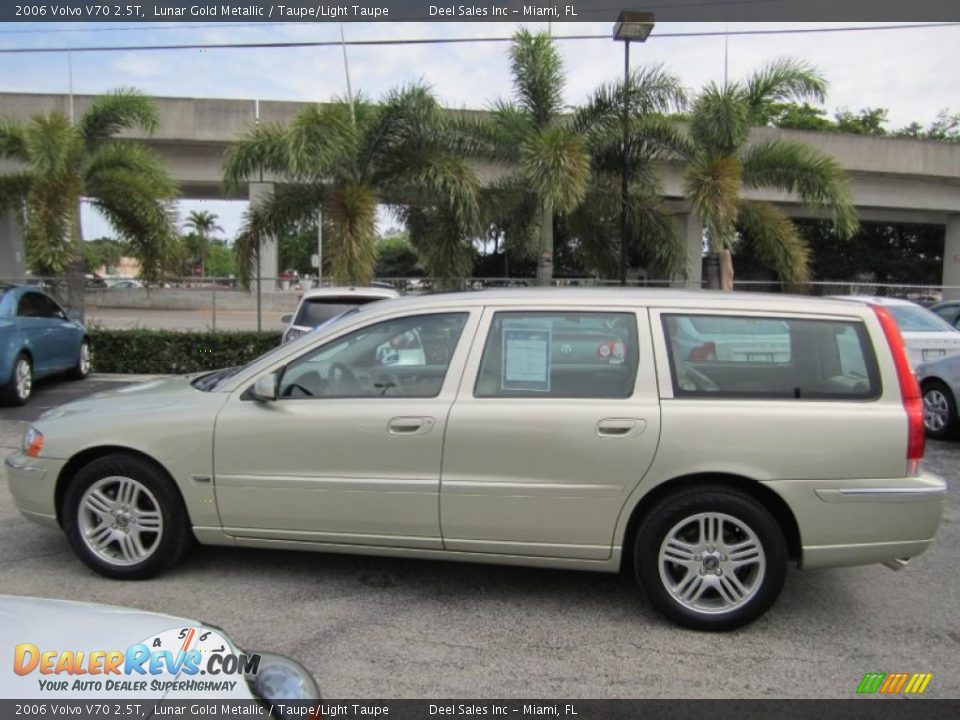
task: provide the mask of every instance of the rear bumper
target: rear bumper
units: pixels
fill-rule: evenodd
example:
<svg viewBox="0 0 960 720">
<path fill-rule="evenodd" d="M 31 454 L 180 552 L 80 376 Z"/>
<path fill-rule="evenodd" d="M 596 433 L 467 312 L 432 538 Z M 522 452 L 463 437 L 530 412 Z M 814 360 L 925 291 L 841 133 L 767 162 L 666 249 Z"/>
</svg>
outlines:
<svg viewBox="0 0 960 720">
<path fill-rule="evenodd" d="M 774 481 L 765 484 L 783 498 L 792 509 L 799 528 L 801 544 L 801 568 L 815 568 L 862 565 L 909 559 L 923 553 L 933 542 L 946 505 L 947 483 L 933 474 L 922 474 L 916 477 L 889 479 Z"/>
<path fill-rule="evenodd" d="M 17 452 L 5 458 L 4 465 L 10 490 L 17 508 L 24 516 L 40 524 L 55 528 L 59 527 L 56 514 L 55 495 L 56 482 L 65 461 L 45 458 L 32 458 Z"/>
</svg>

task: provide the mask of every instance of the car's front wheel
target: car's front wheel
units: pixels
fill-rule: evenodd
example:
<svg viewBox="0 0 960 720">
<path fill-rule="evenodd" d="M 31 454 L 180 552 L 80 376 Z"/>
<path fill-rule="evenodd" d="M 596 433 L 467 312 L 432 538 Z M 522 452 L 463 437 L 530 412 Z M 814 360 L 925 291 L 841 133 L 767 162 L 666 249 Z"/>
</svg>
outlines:
<svg viewBox="0 0 960 720">
<path fill-rule="evenodd" d="M 777 522 L 761 504 L 745 493 L 719 486 L 699 486 L 685 489 L 662 500 L 646 515 L 635 536 L 634 561 L 637 578 L 654 606 L 674 622 L 691 629 L 721 631 L 740 627 L 760 617 L 774 603 L 780 592 L 786 575 L 787 549 L 783 533 Z"/>
<path fill-rule="evenodd" d="M 106 576 L 121 579 L 141 579 L 156 576 L 177 561 L 186 548 L 191 534 L 182 500 L 172 482 L 160 469 L 144 459 L 125 455 L 111 455 L 94 460 L 80 470 L 71 481 L 63 501 L 62 514 L 64 530 L 75 552 L 90 567 Z"/>
<path fill-rule="evenodd" d="M 947 385 L 939 381 L 931 381 L 923 385 L 923 399 L 924 421 L 925 430 L 929 436 L 939 439 L 947 439 L 956 435 L 958 418 L 956 402 L 952 392 Z"/>
<path fill-rule="evenodd" d="M 34 380 L 32 363 L 29 356 L 24 353 L 20 353 L 15 360 L 11 376 L 6 385 L 0 387 L 0 400 L 6 405 L 23 405 L 28 402 L 32 394 Z"/>
</svg>

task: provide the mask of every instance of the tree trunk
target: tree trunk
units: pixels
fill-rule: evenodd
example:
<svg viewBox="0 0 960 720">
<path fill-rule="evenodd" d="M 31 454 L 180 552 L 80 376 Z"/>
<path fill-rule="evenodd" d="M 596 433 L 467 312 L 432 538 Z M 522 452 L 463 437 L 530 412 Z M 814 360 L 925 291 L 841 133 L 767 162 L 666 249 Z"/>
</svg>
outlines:
<svg viewBox="0 0 960 720">
<path fill-rule="evenodd" d="M 719 255 L 720 265 L 720 285 L 722 290 L 726 292 L 732 292 L 734 288 L 733 284 L 734 272 L 731 250 L 725 249 L 720 251 Z"/>
<path fill-rule="evenodd" d="M 82 322 L 85 316 L 85 280 L 83 254 L 83 240 L 81 222 L 80 200 L 76 204 L 76 211 L 72 231 L 72 259 L 67 271 L 67 304 L 69 308 L 77 312 Z"/>
<path fill-rule="evenodd" d="M 540 225 L 540 233 L 538 253 L 537 280 L 537 286 L 551 286 L 553 279 L 553 253 L 554 249 L 553 226 L 553 211 L 549 203 L 544 202 L 541 214 Z"/>
<path fill-rule="evenodd" d="M 713 290 L 719 290 L 721 287 L 720 253 L 710 250 L 706 256 L 705 269 L 706 289 Z"/>
</svg>

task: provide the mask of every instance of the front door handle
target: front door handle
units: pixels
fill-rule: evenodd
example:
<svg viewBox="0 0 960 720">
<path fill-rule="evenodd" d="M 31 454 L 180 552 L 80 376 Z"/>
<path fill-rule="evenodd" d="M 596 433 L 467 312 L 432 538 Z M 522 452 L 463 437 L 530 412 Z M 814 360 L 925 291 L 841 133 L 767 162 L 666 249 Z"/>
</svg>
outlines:
<svg viewBox="0 0 960 720">
<path fill-rule="evenodd" d="M 435 422 L 434 418 L 430 417 L 394 417 L 388 423 L 387 429 L 389 434 L 394 435 L 424 435 L 430 432 L 434 426 Z"/>
<path fill-rule="evenodd" d="M 596 427 L 596 431 L 599 436 L 605 438 L 621 438 L 634 437 L 638 436 L 644 432 L 646 428 L 646 421 L 642 419 L 632 418 L 607 418 L 599 421 Z"/>
</svg>

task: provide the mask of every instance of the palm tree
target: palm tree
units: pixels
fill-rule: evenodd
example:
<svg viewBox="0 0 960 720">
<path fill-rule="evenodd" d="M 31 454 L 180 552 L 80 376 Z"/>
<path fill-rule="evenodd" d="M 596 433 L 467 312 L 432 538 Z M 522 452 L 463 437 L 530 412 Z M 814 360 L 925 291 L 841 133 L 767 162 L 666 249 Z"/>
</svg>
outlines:
<svg viewBox="0 0 960 720">
<path fill-rule="evenodd" d="M 195 240 L 193 251 L 200 260 L 201 272 L 201 277 L 205 276 L 205 263 L 210 235 L 223 232 L 223 228 L 217 224 L 217 215 L 208 211 L 200 210 L 190 212 L 184 226 L 191 229 L 191 234 Z"/>
<path fill-rule="evenodd" d="M 514 93 L 513 100 L 501 99 L 495 102 L 487 118 L 477 121 L 464 120 L 460 129 L 470 138 L 465 148 L 468 153 L 498 163 L 508 170 L 487 192 L 487 215 L 493 224 L 505 227 L 508 241 L 514 249 L 525 253 L 536 246 L 538 285 L 550 285 L 553 275 L 554 235 L 555 216 L 568 214 L 577 208 L 586 194 L 590 175 L 590 157 L 584 139 L 571 128 L 571 118 L 564 115 L 563 92 L 565 78 L 562 62 L 553 39 L 548 33 L 531 33 L 524 29 L 515 34 L 509 51 Z"/>
<path fill-rule="evenodd" d="M 805 282 L 809 275 L 809 249 L 792 221 L 775 204 L 744 199 L 744 189 L 773 188 L 797 195 L 803 204 L 826 211 L 840 236 L 849 238 L 856 230 L 858 223 L 843 170 L 832 158 L 803 143 L 780 139 L 748 143 L 750 127 L 763 124 L 773 104 L 791 100 L 815 100 L 822 103 L 827 85 L 820 72 L 801 62 L 779 59 L 741 81 L 722 87 L 712 82 L 701 91 L 693 105 L 686 151 L 685 195 L 692 208 L 703 220 L 709 244 L 707 283 L 712 288 L 732 289 L 732 252 L 736 245 L 739 232 L 748 237 L 760 260 L 776 271 L 782 280 L 792 284 Z"/>
<path fill-rule="evenodd" d="M 0 120 L 0 159 L 13 160 L 14 170 L 0 176 L 0 210 L 24 208 L 25 238 L 32 270 L 43 275 L 60 275 L 68 271 L 68 304 L 83 314 L 83 239 L 80 218 L 81 199 L 85 199 L 105 217 L 122 240 L 128 243 L 140 263 L 144 279 L 153 280 L 161 273 L 165 251 L 174 234 L 172 202 L 178 191 L 155 154 L 142 145 L 114 139 L 120 131 L 136 128 L 152 133 L 159 123 L 152 100 L 131 89 L 120 89 L 98 97 L 75 124 L 60 110 L 37 116 L 25 123 Z"/>
<path fill-rule="evenodd" d="M 230 188 L 267 172 L 280 179 L 271 197 L 250 208 L 236 243 L 241 279 L 248 282 L 251 263 L 255 261 L 267 236 L 279 236 L 323 211 L 325 254 L 330 259 L 331 273 L 338 283 L 366 284 L 371 280 L 376 260 L 376 211 L 379 203 L 391 204 L 403 214 L 416 214 L 418 220 L 410 229 L 412 243 L 420 248 L 442 223 L 448 232 L 442 237 L 450 252 L 433 255 L 440 262 L 427 263 L 429 273 L 440 277 L 463 270 L 461 266 L 448 264 L 472 249 L 466 241 L 476 224 L 478 211 L 476 177 L 463 160 L 453 151 L 453 130 L 450 119 L 425 86 L 415 85 L 390 91 L 380 104 L 361 99 L 311 106 L 299 112 L 287 126 L 275 124 L 255 127 L 229 150 L 225 163 L 225 182 Z"/>
<path fill-rule="evenodd" d="M 614 277 L 619 263 L 621 196 L 621 184 L 625 165 L 628 178 L 628 225 L 631 231 L 628 246 L 628 256 L 635 256 L 640 263 L 667 277 L 686 276 L 686 250 L 663 199 L 664 192 L 657 173 L 657 166 L 687 147 L 682 130 L 667 114 L 684 106 L 686 97 L 679 79 L 657 66 L 635 70 L 626 80 L 601 86 L 574 115 L 573 130 L 584 137 L 591 159 L 591 181 L 584 200 L 562 225 L 563 233 L 577 241 L 585 265 L 608 277 Z M 628 142 L 624 153 L 623 135 L 625 102 L 630 111 L 627 117 Z"/>
</svg>

